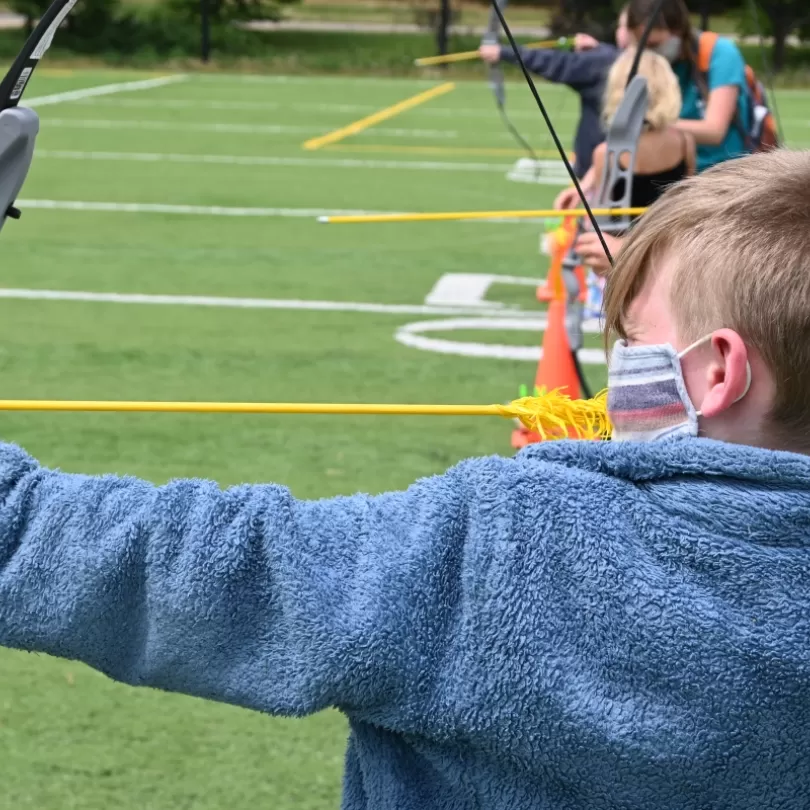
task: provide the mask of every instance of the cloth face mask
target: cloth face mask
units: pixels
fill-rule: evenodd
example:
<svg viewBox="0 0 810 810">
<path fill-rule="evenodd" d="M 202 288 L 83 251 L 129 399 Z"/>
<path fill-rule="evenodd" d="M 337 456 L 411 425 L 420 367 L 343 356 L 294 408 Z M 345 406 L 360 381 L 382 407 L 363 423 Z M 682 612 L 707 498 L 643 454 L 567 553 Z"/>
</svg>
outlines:
<svg viewBox="0 0 810 810">
<path fill-rule="evenodd" d="M 614 344 L 608 376 L 607 412 L 613 426 L 612 441 L 649 441 L 679 435 L 698 436 L 698 413 L 688 395 L 684 381 L 681 360 L 686 354 L 711 339 L 708 334 L 679 353 L 669 344 L 630 346 L 622 339 Z M 743 398 L 748 392 L 751 382 L 751 367 L 747 362 L 747 384 L 745 390 L 735 402 Z"/>
<path fill-rule="evenodd" d="M 670 38 L 651 49 L 664 58 L 671 64 L 680 61 L 682 54 L 682 41 L 680 37 L 676 36 L 671 36 Z"/>
</svg>

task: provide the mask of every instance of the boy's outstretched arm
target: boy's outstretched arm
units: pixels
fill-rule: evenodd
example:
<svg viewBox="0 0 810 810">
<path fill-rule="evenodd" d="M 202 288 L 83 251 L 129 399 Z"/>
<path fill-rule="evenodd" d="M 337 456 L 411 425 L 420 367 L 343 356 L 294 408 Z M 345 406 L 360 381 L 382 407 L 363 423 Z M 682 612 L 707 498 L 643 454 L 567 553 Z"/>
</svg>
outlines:
<svg viewBox="0 0 810 810">
<path fill-rule="evenodd" d="M 602 84 L 611 63 L 618 54 L 618 50 L 607 44 L 600 44 L 597 48 L 585 51 L 566 51 L 554 49 L 532 49 L 520 47 L 520 54 L 528 70 L 550 82 L 564 84 L 575 90 L 579 90 Z M 502 60 L 514 64 L 518 61 L 510 46 L 502 46 L 500 52 Z"/>
<path fill-rule="evenodd" d="M 0 645 L 81 660 L 121 681 L 177 691 L 275 713 L 304 714 L 332 705 L 347 710 L 378 709 L 412 699 L 446 652 L 464 612 L 468 489 L 465 463 L 443 476 L 417 481 L 407 492 L 306 502 L 294 499 L 283 486 L 242 486 L 223 491 L 211 482 L 181 481 L 158 487 L 139 480 L 66 474 L 41 468 L 19 448 L 0 443 Z"/>
</svg>

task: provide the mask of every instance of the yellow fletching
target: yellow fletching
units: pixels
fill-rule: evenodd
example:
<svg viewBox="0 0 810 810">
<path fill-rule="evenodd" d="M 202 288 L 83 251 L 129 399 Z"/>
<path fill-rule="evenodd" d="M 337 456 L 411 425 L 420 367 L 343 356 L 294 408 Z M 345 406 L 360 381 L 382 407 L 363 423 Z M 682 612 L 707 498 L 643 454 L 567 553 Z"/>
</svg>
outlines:
<svg viewBox="0 0 810 810">
<path fill-rule="evenodd" d="M 611 434 L 611 427 L 606 408 L 606 391 L 602 391 L 592 399 L 586 400 L 579 399 L 573 400 L 558 390 L 548 392 L 542 391 L 536 396 L 529 396 L 518 399 L 503 408 L 503 415 L 516 418 L 528 429 L 536 433 L 544 440 L 572 438 L 591 440 L 608 439 Z"/>
</svg>

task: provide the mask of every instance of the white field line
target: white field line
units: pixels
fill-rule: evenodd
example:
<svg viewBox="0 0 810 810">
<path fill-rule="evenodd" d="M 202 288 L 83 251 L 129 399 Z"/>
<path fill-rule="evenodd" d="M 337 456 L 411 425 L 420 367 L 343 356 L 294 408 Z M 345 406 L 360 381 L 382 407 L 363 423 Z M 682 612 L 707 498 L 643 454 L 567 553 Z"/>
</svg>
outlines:
<svg viewBox="0 0 810 810">
<path fill-rule="evenodd" d="M 403 212 L 357 210 L 351 209 L 234 207 L 185 205 L 154 203 L 137 203 L 28 199 L 21 199 L 16 203 L 23 209 L 65 210 L 79 212 L 132 213 L 152 213 L 172 215 L 243 217 L 309 218 L 314 219 L 331 216 L 355 216 L 389 214 Z M 489 220 L 475 220 L 476 223 L 490 222 L 495 223 L 534 224 L 541 220 L 500 218 Z"/>
<path fill-rule="evenodd" d="M 413 79 L 402 81 L 385 77 L 361 76 L 310 76 L 274 75 L 227 73 L 208 73 L 195 76 L 195 82 L 217 84 L 308 84 L 313 83 L 366 84 L 387 84 L 391 86 L 403 86 L 409 88 L 427 88 L 435 86 L 435 81 L 428 79 L 421 80 Z"/>
<path fill-rule="evenodd" d="M 511 168 L 511 164 L 449 162 L 433 161 L 402 161 L 394 160 L 285 157 L 166 153 L 114 152 L 56 150 L 37 150 L 35 159 L 53 159 L 87 161 L 161 163 L 258 166 L 326 168 L 375 169 L 480 172 L 492 172 L 503 173 Z"/>
<path fill-rule="evenodd" d="M 235 111 L 266 111 L 286 109 L 302 112 L 337 113 L 342 114 L 361 114 L 373 112 L 378 108 L 373 105 L 325 103 L 297 103 L 287 104 L 269 101 L 223 101 L 200 99 L 195 100 L 183 99 L 153 99 L 107 98 L 96 99 L 88 98 L 78 102 L 83 105 L 135 108 L 203 109 Z M 492 111 L 485 108 L 447 108 L 422 106 L 409 111 L 409 114 L 446 118 L 471 118 L 488 120 L 493 118 Z M 510 111 L 510 118 L 537 121 L 538 113 L 533 111 Z M 564 110 L 556 115 L 554 119 L 572 120 L 577 117 L 575 111 Z"/>
<path fill-rule="evenodd" d="M 263 125 L 216 123 L 190 123 L 167 121 L 103 119 L 75 119 L 45 118 L 42 126 L 49 127 L 84 129 L 95 129 L 140 131 L 144 130 L 224 133 L 231 134 L 287 134 L 304 135 L 322 131 L 322 127 L 314 126 L 308 127 L 284 125 Z M 458 137 L 459 133 L 451 130 L 411 129 L 378 127 L 368 133 L 393 137 L 432 138 L 454 139 Z"/>
<path fill-rule="evenodd" d="M 361 302 L 339 302 L 314 300 L 235 298 L 228 297 L 98 293 L 78 291 L 37 290 L 13 288 L 0 288 L 0 299 L 141 305 L 152 305 L 236 309 L 336 312 L 394 315 L 447 316 L 468 316 L 410 323 L 398 328 L 394 336 L 396 341 L 413 349 L 470 357 L 536 361 L 543 355 L 540 346 L 522 346 L 455 341 L 426 337 L 424 333 L 435 331 L 480 330 L 499 330 L 543 332 L 547 327 L 547 317 L 536 312 L 502 309 L 489 311 L 459 307 L 440 307 L 424 305 L 397 305 Z M 595 349 L 581 349 L 578 354 L 584 364 L 605 364 L 604 351 Z M 598 322 L 588 321 L 583 324 L 583 330 L 588 333 L 599 332 Z"/>
<path fill-rule="evenodd" d="M 371 84 L 399 88 L 397 92 L 404 94 L 435 86 L 435 79 L 409 79 L 405 80 L 379 76 L 329 76 L 325 75 L 317 76 L 267 75 L 227 73 L 196 74 L 193 81 L 201 83 L 222 84 L 336 84 L 340 86 Z M 537 79 L 537 84 L 541 86 L 543 95 L 548 96 L 571 92 L 566 87 Z M 505 85 L 507 92 L 520 92 L 527 93 L 526 85 L 521 81 L 507 81 Z"/>
<path fill-rule="evenodd" d="M 308 208 L 232 207 L 187 205 L 152 203 L 137 203 L 28 199 L 18 200 L 19 207 L 32 209 L 104 212 L 115 213 L 152 213 L 182 215 L 239 217 L 269 217 L 314 218 L 331 215 L 362 215 L 388 212 L 373 212 L 352 209 L 337 211 L 332 209 Z"/>
<path fill-rule="evenodd" d="M 201 296 L 100 293 L 80 291 L 39 290 L 11 288 L 0 288 L 0 299 L 6 299 L 149 305 L 159 305 L 222 308 L 349 312 L 359 313 L 401 315 L 464 315 L 470 313 L 470 309 L 462 307 L 440 307 L 425 305 L 388 304 L 357 302 L 343 302 L 312 300 L 245 298 Z M 537 318 L 537 313 L 510 309 L 508 316 L 517 320 L 530 317 L 538 324 L 545 322 L 543 318 Z M 504 317 L 507 313 L 501 308 L 488 313 Z M 482 310 L 476 310 L 475 314 L 482 314 Z"/>
<path fill-rule="evenodd" d="M 479 308 L 492 308 L 500 305 L 487 301 L 486 296 L 492 284 L 505 284 L 538 287 L 545 283 L 539 279 L 483 273 L 445 273 L 438 280 L 425 298 L 425 304 L 439 306 L 462 306 L 467 307 L 472 311 Z"/>
<path fill-rule="evenodd" d="M 25 106 L 37 107 L 81 100 L 93 97 L 103 96 L 125 92 L 131 92 L 151 89 L 181 82 L 187 79 L 186 75 L 181 74 L 144 80 L 109 84 L 63 92 L 39 97 L 35 97 L 25 101 Z"/>
<path fill-rule="evenodd" d="M 443 354 L 469 357 L 538 362 L 543 353 L 540 345 L 524 346 L 509 344 L 495 344 L 426 337 L 424 333 L 455 331 L 519 331 L 542 332 L 547 328 L 546 316 L 515 318 L 510 313 L 509 317 L 467 317 L 410 323 L 398 328 L 395 334 L 396 341 L 411 348 Z M 577 353 L 581 363 L 591 365 L 603 365 L 605 361 L 605 350 L 582 348 Z M 599 324 L 593 321 L 585 321 L 583 325 L 583 332 L 594 333 L 599 331 Z"/>
</svg>

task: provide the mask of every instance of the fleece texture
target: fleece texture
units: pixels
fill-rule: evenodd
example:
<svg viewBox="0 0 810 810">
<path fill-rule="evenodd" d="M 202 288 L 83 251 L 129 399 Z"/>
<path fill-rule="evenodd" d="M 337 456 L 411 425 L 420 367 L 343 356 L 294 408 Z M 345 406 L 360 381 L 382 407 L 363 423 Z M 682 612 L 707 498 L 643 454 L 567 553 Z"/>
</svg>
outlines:
<svg viewBox="0 0 810 810">
<path fill-rule="evenodd" d="M 301 502 L 280 485 L 242 486 L 223 491 L 211 482 L 180 481 L 159 487 L 135 479 L 73 475 L 44 469 L 14 445 L 0 445 L 0 644 L 80 660 L 123 682 L 182 692 L 275 714 L 300 716 L 332 705 L 346 713 L 351 725 L 342 803 L 345 810 L 522 810 L 746 810 L 808 808 L 810 793 L 810 458 L 681 437 L 651 444 L 567 442 L 534 445 L 513 458 L 476 458 L 398 493 Z"/>
</svg>

